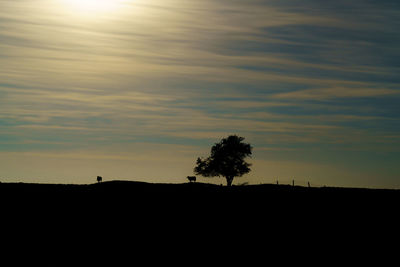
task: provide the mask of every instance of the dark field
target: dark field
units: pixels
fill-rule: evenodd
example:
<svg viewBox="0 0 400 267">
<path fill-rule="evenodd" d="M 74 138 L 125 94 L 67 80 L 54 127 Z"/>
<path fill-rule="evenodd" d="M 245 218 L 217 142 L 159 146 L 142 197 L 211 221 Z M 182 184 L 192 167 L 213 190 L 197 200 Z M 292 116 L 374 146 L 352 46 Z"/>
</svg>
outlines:
<svg viewBox="0 0 400 267">
<path fill-rule="evenodd" d="M 50 184 L 28 183 L 0 183 L 0 194 L 4 197 L 6 196 L 14 198 L 21 197 L 31 197 L 39 199 L 45 196 L 51 196 L 57 199 L 72 197 L 78 197 L 83 198 L 112 196 L 118 198 L 132 198 L 145 196 L 154 198 L 163 197 L 174 199 L 178 196 L 185 196 L 189 195 L 199 197 L 203 196 L 220 197 L 240 197 L 245 202 L 247 197 L 258 197 L 267 199 L 271 197 L 286 197 L 290 198 L 295 197 L 305 198 L 314 197 L 327 199 L 342 198 L 355 198 L 360 197 L 365 199 L 379 197 L 400 197 L 400 190 L 386 189 L 351 188 L 335 187 L 310 187 L 268 184 L 233 186 L 229 187 L 220 185 L 201 183 L 193 183 L 171 184 L 152 183 L 129 181 L 116 181 L 80 185 L 74 184 Z"/>
<path fill-rule="evenodd" d="M 273 235 L 276 229 L 289 233 L 294 231 L 312 234 L 329 233 L 338 229 L 356 231 L 367 227 L 371 231 L 377 225 L 385 225 L 377 230 L 383 231 L 399 223 L 400 190 L 390 190 L 323 187 L 319 188 L 266 184 L 229 187 L 202 183 L 158 184 L 124 181 L 110 181 L 101 183 L 84 185 L 6 183 L 0 183 L 0 194 L 3 222 L 12 226 L 18 225 L 22 229 L 35 226 L 46 231 L 52 228 L 79 231 L 79 229 L 111 229 L 117 232 L 121 229 L 127 232 L 141 230 L 136 234 L 143 234 L 142 229 L 147 234 L 169 234 L 187 232 L 195 235 L 201 232 L 221 232 L 260 231 L 266 230 Z"/>
<path fill-rule="evenodd" d="M 253 185 L 228 187 L 201 183 L 167 184 L 156 184 L 121 181 L 112 181 L 95 184 L 83 185 L 28 184 L 22 183 L 0 183 L 1 215 L 1 224 L 3 232 L 3 244 L 13 251 L 37 251 L 40 261 L 49 262 L 60 261 L 74 267 L 84 257 L 85 266 L 103 264 L 107 260 L 109 266 L 122 266 L 140 260 L 151 262 L 188 264 L 187 257 L 204 265 L 217 261 L 221 264 L 225 262 L 235 263 L 239 259 L 245 260 L 245 264 L 251 266 L 268 256 L 273 258 L 280 253 L 287 257 L 301 250 L 301 255 L 323 253 L 339 250 L 353 254 L 353 243 L 369 246 L 391 239 L 397 228 L 400 192 L 396 190 L 379 190 L 344 188 L 312 188 L 281 185 Z M 27 260 L 23 256 L 14 260 Z"/>
<path fill-rule="evenodd" d="M 107 182 L 85 185 L 51 184 L 7 183 L 0 183 L 0 193 L 3 206 L 7 207 L 37 205 L 37 208 L 72 207 L 78 208 L 89 204 L 93 210 L 102 209 L 107 210 L 110 206 L 115 209 L 122 208 L 151 209 L 155 210 L 167 207 L 172 210 L 187 209 L 192 211 L 195 207 L 201 209 L 207 207 L 210 211 L 239 209 L 241 211 L 257 209 L 274 210 L 286 209 L 295 210 L 308 210 L 312 209 L 321 210 L 328 208 L 348 210 L 352 208 L 360 210 L 373 210 L 378 207 L 390 207 L 398 204 L 400 199 L 400 190 L 327 187 L 308 187 L 266 184 L 227 187 L 219 185 L 200 183 L 164 184 L 127 181 L 111 181 Z"/>
</svg>

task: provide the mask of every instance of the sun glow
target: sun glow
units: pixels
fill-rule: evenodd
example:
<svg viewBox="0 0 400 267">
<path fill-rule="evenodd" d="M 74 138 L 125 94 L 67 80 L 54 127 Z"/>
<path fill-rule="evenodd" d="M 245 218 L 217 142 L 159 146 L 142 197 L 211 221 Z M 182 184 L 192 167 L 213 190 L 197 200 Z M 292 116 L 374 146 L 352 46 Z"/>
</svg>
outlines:
<svg viewBox="0 0 400 267">
<path fill-rule="evenodd" d="M 87 16 L 96 16 L 115 12 L 122 8 L 125 1 L 127 0 L 62 0 L 67 8 L 76 15 Z"/>
</svg>

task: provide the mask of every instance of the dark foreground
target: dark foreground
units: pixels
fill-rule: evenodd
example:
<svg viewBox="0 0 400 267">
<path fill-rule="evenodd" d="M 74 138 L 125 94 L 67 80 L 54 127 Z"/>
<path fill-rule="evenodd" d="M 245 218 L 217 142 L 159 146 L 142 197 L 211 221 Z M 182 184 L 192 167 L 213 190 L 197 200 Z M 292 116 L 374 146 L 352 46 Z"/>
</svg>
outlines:
<svg viewBox="0 0 400 267">
<path fill-rule="evenodd" d="M 55 211 L 64 208 L 75 208 L 79 211 L 83 206 L 89 210 L 116 210 L 120 208 L 128 211 L 141 210 L 155 210 L 162 211 L 166 209 L 173 211 L 182 209 L 188 212 L 200 212 L 205 209 L 211 212 L 233 210 L 240 212 L 253 210 L 266 211 L 281 210 L 303 211 L 322 211 L 326 209 L 359 210 L 379 210 L 399 205 L 400 190 L 326 187 L 314 188 L 296 186 L 265 184 L 228 187 L 201 183 L 165 184 L 150 183 L 127 181 L 111 181 L 107 182 L 85 185 L 50 184 L 0 183 L 0 195 L 3 206 L 8 207 L 16 206 L 20 208 L 34 206 L 37 210 L 51 208 Z"/>
<path fill-rule="evenodd" d="M 359 216 L 379 216 L 386 213 L 396 215 L 400 204 L 400 190 L 394 190 L 345 188 L 322 187 L 318 188 L 312 188 L 284 185 L 263 184 L 259 185 L 235 186 L 229 187 L 203 183 L 159 184 L 124 181 L 112 181 L 86 185 L 7 183 L 0 183 L 0 198 L 3 212 L 15 213 L 24 215 L 29 214 L 40 219 L 48 217 L 85 218 L 91 219 L 100 216 L 107 220 L 111 217 L 152 218 L 163 221 L 167 218 L 171 221 L 182 219 L 188 226 L 195 221 L 221 219 L 244 220 L 244 218 L 267 217 L 279 220 L 286 218 L 293 221 L 318 219 L 325 215 L 335 218 L 344 217 L 350 218 Z"/>
<path fill-rule="evenodd" d="M 116 181 L 118 180 L 99 183 L 82 185 L 72 184 L 50 184 L 28 183 L 0 183 L 0 194 L 4 197 L 22 198 L 29 197 L 33 200 L 51 196 L 55 199 L 78 197 L 78 198 L 103 197 L 112 196 L 118 198 L 124 198 L 147 197 L 156 199 L 159 197 L 174 199 L 179 196 L 187 196 L 189 195 L 199 197 L 203 196 L 220 197 L 240 197 L 242 201 L 246 202 L 246 197 L 259 197 L 267 199 L 271 197 L 298 197 L 303 198 L 316 197 L 329 199 L 345 197 L 355 199 L 359 197 L 363 198 L 388 197 L 400 197 L 400 190 L 388 189 L 345 188 L 339 187 L 309 187 L 267 184 L 236 186 L 228 187 L 219 185 L 200 183 L 167 184 L 157 183 L 150 183 L 130 181 Z"/>
<path fill-rule="evenodd" d="M 85 185 L 6 183 L 0 183 L 0 195 L 3 213 L 13 214 L 29 220 L 48 221 L 61 218 L 60 224 L 68 221 L 84 223 L 89 220 L 92 225 L 109 222 L 140 224 L 144 227 L 152 225 L 186 228 L 205 227 L 235 227 L 239 225 L 250 227 L 261 223 L 267 225 L 273 223 L 283 225 L 288 224 L 292 225 L 311 224 L 305 227 L 316 227 L 336 221 L 342 223 L 353 219 L 361 221 L 359 227 L 369 221 L 391 217 L 396 218 L 400 210 L 400 190 L 344 188 L 324 187 L 319 188 L 266 184 L 229 187 L 202 183 L 160 184 L 125 181 L 110 181 L 101 183 Z"/>
<path fill-rule="evenodd" d="M 13 251 L 35 251 L 35 256 L 39 255 L 39 262 L 64 263 L 69 266 L 92 266 L 108 263 L 104 266 L 129 266 L 133 263 L 142 261 L 148 264 L 179 264 L 186 265 L 200 264 L 209 266 L 211 262 L 219 265 L 238 264 L 238 260 L 244 260 L 241 265 L 254 266 L 261 260 L 271 262 L 275 256 L 281 261 L 300 251 L 309 258 L 320 253 L 334 253 L 326 256 L 331 259 L 343 250 L 354 256 L 355 244 L 368 247 L 386 244 L 386 238 L 393 239 L 398 227 L 400 191 L 341 188 L 310 188 L 279 185 L 255 185 L 227 187 L 201 183 L 169 184 L 153 184 L 137 182 L 112 181 L 98 184 L 84 185 L 29 184 L 19 183 L 0 183 L 2 243 Z M 15 261 L 28 259 L 30 263 L 36 262 L 20 253 Z M 82 256 L 85 261 L 75 259 Z"/>
</svg>

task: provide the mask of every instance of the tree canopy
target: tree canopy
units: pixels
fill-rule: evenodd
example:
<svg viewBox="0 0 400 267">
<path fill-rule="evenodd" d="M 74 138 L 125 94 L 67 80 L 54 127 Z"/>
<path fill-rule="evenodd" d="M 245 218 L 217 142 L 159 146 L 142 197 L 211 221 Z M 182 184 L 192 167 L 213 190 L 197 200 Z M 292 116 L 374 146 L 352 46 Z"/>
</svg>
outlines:
<svg viewBox="0 0 400 267">
<path fill-rule="evenodd" d="M 222 176 L 226 178 L 228 186 L 231 186 L 234 177 L 239 177 L 251 171 L 250 166 L 252 165 L 246 162 L 244 158 L 252 156 L 252 148 L 250 144 L 243 142 L 245 138 L 236 135 L 233 135 L 223 138 L 220 142 L 211 147 L 211 155 L 207 158 L 203 159 L 198 157 L 194 171 L 196 174 L 208 177 Z"/>
</svg>

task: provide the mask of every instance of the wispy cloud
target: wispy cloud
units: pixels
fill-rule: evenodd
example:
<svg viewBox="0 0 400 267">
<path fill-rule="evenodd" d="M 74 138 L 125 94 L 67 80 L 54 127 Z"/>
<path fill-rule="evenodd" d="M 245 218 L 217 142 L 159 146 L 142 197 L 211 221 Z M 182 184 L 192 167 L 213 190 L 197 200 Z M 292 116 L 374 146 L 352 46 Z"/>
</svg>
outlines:
<svg viewBox="0 0 400 267">
<path fill-rule="evenodd" d="M 304 99 L 319 100 L 337 98 L 349 98 L 372 97 L 381 97 L 400 94 L 399 90 L 384 88 L 368 88 L 334 87 L 329 88 L 317 88 L 302 90 L 294 91 L 283 93 L 276 94 L 274 97 L 278 98 L 291 99 Z"/>
<path fill-rule="evenodd" d="M 399 4 L 395 1 L 368 1 L 364 0 L 324 2 L 319 0 L 310 0 L 299 3 L 290 0 L 250 1 L 229 0 L 213 1 L 152 0 L 120 1 L 124 8 L 109 13 L 87 16 L 67 7 L 64 0 L 13 1 L 0 0 L 0 149 L 7 152 L 51 153 L 78 149 L 106 151 L 113 147 L 119 147 L 114 153 L 116 159 L 134 145 L 151 143 L 155 152 L 158 145 L 183 145 L 195 154 L 196 148 L 203 152 L 213 142 L 228 134 L 237 133 L 246 136 L 255 146 L 266 151 L 300 151 L 317 155 L 315 147 L 328 151 L 338 148 L 362 151 L 377 151 L 394 153 L 399 150 L 398 133 L 399 70 L 400 46 Z M 260 153 L 260 160 L 266 160 L 267 156 Z"/>
</svg>

